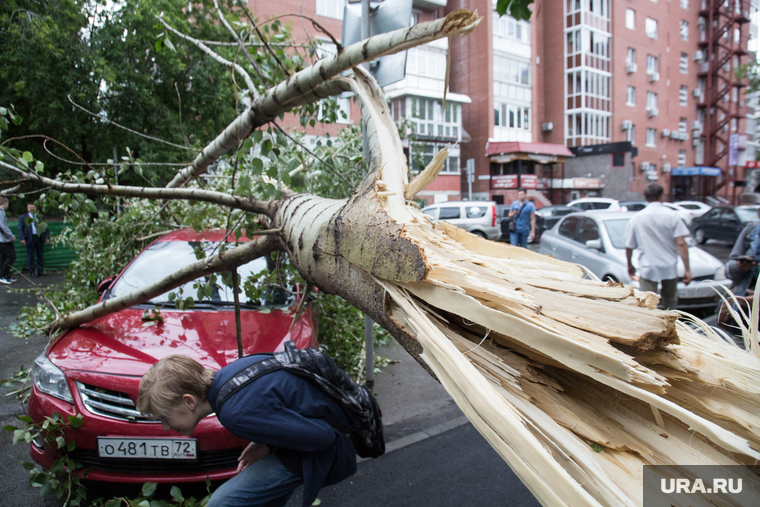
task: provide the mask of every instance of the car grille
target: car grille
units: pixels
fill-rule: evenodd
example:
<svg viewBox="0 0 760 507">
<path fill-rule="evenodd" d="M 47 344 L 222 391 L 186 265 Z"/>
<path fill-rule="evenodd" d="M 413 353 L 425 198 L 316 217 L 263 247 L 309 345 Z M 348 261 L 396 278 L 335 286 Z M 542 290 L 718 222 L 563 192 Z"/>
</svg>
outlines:
<svg viewBox="0 0 760 507">
<path fill-rule="evenodd" d="M 124 393 L 102 388 L 86 384 L 79 382 L 75 382 L 84 406 L 92 413 L 108 418 L 125 421 L 147 423 L 161 423 L 158 419 L 146 416 L 135 410 L 135 403 Z"/>
<path fill-rule="evenodd" d="M 97 450 L 75 449 L 70 455 L 72 459 L 86 468 L 99 471 L 108 472 L 143 474 L 159 474 L 208 472 L 236 468 L 242 448 L 199 452 L 197 461 L 172 460 L 105 458 L 99 456 Z"/>
</svg>

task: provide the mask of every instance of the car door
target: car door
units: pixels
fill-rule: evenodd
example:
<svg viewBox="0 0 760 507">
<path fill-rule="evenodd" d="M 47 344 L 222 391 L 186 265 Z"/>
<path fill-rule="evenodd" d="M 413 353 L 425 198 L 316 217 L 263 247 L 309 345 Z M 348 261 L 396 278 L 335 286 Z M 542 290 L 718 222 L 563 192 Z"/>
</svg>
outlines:
<svg viewBox="0 0 760 507">
<path fill-rule="evenodd" d="M 602 276 L 603 265 L 605 258 L 603 253 L 600 249 L 586 247 L 586 241 L 601 240 L 599 226 L 593 218 L 585 217 L 579 217 L 578 231 L 576 237 L 577 243 L 577 247 L 571 255 L 571 261 L 583 265 L 598 276 Z"/>
<path fill-rule="evenodd" d="M 720 224 L 721 208 L 711 209 L 706 215 L 705 214 L 702 218 L 698 227 L 701 228 L 704 234 L 705 238 L 710 239 L 717 238 L 718 231 Z"/>
<path fill-rule="evenodd" d="M 552 241 L 550 248 L 549 254 L 558 259 L 568 261 L 572 261 L 572 256 L 577 249 L 577 243 L 576 239 L 579 223 L 579 217 L 570 216 L 565 218 L 559 225 L 556 235 L 551 235 Z"/>
<path fill-rule="evenodd" d="M 723 208 L 721 212 L 720 226 L 716 238 L 722 241 L 733 243 L 743 227 L 743 225 L 738 216 L 732 208 Z"/>
<path fill-rule="evenodd" d="M 438 221 L 446 221 L 454 225 L 458 226 L 462 223 L 461 212 L 461 207 L 458 205 L 454 206 L 440 206 L 439 211 Z"/>
</svg>

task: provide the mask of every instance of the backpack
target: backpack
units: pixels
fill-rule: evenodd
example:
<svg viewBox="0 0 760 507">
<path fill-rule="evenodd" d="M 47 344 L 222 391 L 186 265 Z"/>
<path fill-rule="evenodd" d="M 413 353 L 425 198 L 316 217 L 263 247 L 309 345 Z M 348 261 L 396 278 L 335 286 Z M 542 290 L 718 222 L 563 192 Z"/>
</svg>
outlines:
<svg viewBox="0 0 760 507">
<path fill-rule="evenodd" d="M 341 369 L 336 364 L 330 356 L 315 348 L 301 350 L 297 349 L 293 341 L 289 341 L 284 344 L 284 351 L 275 353 L 271 357 L 258 362 L 242 370 L 222 385 L 216 397 L 217 411 L 221 411 L 223 405 L 234 393 L 262 376 L 274 371 L 283 370 L 308 379 L 340 405 L 349 421 L 348 436 L 352 441 L 359 456 L 365 458 L 376 458 L 385 453 L 385 446 L 381 410 L 376 400 L 368 388 L 355 382 Z"/>
</svg>

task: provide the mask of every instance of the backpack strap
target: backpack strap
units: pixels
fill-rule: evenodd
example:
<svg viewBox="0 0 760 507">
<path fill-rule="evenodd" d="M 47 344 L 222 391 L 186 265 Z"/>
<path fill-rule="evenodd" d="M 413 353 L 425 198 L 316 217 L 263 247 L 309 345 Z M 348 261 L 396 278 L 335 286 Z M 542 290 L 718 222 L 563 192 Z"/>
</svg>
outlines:
<svg viewBox="0 0 760 507">
<path fill-rule="evenodd" d="M 220 389 L 216 397 L 216 401 L 217 413 L 220 412 L 225 402 L 234 394 L 239 390 L 257 379 L 269 373 L 287 368 L 275 357 L 265 359 L 245 368 L 224 383 Z"/>
</svg>

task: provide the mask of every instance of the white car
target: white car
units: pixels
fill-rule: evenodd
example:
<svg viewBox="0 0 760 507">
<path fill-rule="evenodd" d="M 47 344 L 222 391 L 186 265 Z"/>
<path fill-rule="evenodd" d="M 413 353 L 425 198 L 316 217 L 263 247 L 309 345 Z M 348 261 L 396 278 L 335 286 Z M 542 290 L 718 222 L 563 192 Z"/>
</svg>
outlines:
<svg viewBox="0 0 760 507">
<path fill-rule="evenodd" d="M 567 206 L 574 207 L 582 211 L 596 211 L 600 210 L 607 211 L 622 211 L 619 201 L 611 198 L 593 197 L 586 198 L 582 198 L 574 200 L 567 204 Z"/>
<path fill-rule="evenodd" d="M 483 238 L 496 241 L 501 235 L 501 228 L 498 222 L 496 203 L 492 201 L 446 201 L 425 207 L 421 210 L 434 222 L 445 221 Z"/>
<path fill-rule="evenodd" d="M 635 212 L 595 212 L 568 214 L 550 230 L 544 232 L 541 239 L 539 252 L 563 260 L 583 265 L 602 280 L 611 280 L 633 285 L 638 288 L 638 281 L 633 281 L 628 273 L 624 242 L 624 235 L 627 223 Z M 720 300 L 717 291 L 724 293 L 726 288 L 730 288 L 732 282 L 726 278 L 724 265 L 721 261 L 696 246 L 689 246 L 690 268 L 693 280 L 688 286 L 679 281 L 677 287 L 678 309 L 687 310 L 716 308 Z M 684 267 L 679 257 L 677 266 L 679 279 L 683 276 Z M 634 267 L 638 265 L 639 250 L 633 256 Z"/>
<path fill-rule="evenodd" d="M 676 206 L 691 213 L 692 218 L 701 216 L 711 209 L 713 208 L 709 205 L 698 201 L 679 201 L 672 204 Z"/>
<path fill-rule="evenodd" d="M 679 206 L 675 203 L 663 202 L 662 204 L 669 209 L 673 210 L 685 223 L 688 227 L 690 225 L 695 215 L 688 210 L 683 208 Z"/>
</svg>

